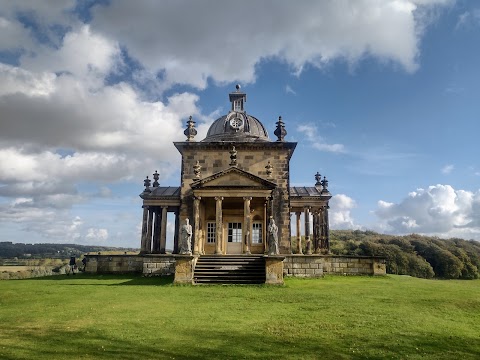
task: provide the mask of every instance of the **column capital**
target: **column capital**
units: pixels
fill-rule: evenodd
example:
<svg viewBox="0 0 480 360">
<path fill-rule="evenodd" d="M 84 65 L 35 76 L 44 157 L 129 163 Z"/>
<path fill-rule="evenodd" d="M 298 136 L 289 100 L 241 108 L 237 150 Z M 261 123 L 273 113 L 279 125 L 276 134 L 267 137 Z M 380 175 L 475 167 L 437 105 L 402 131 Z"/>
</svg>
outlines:
<svg viewBox="0 0 480 360">
<path fill-rule="evenodd" d="M 243 197 L 243 200 L 247 200 L 251 201 L 252 199 L 252 197 Z"/>
<path fill-rule="evenodd" d="M 164 209 L 168 209 L 168 205 L 161 205 L 161 208 Z"/>
<path fill-rule="evenodd" d="M 202 199 L 202 197 L 200 196 L 195 196 L 194 194 L 193 198 L 194 200 L 198 200 L 198 201 Z"/>
<path fill-rule="evenodd" d="M 215 197 L 214 199 L 217 201 L 223 201 L 224 199 L 224 197 Z"/>
</svg>

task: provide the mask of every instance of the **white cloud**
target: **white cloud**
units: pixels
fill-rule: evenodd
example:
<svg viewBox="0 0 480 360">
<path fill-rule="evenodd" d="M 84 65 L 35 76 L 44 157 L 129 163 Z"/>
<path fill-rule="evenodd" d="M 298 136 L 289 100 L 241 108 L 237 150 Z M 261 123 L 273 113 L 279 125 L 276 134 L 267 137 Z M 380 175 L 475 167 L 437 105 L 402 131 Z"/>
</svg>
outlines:
<svg viewBox="0 0 480 360">
<path fill-rule="evenodd" d="M 330 144 L 326 143 L 324 138 L 318 134 L 318 129 L 315 125 L 309 124 L 302 124 L 297 127 L 297 131 L 303 134 L 306 138 L 306 139 L 312 147 L 318 150 L 323 151 L 337 153 L 345 153 L 346 150 L 343 144 Z"/>
<path fill-rule="evenodd" d="M 108 230 L 106 229 L 100 228 L 89 228 L 85 237 L 86 241 L 90 243 L 96 244 L 105 242 L 108 238 L 109 237 Z"/>
<path fill-rule="evenodd" d="M 115 38 L 128 49 L 129 53 L 154 73 L 164 70 L 167 83 L 185 83 L 204 89 L 210 76 L 217 82 L 241 81 L 250 82 L 255 81 L 255 65 L 265 58 L 277 58 L 291 65 L 293 70 L 298 73 L 307 63 L 320 68 L 336 59 L 343 59 L 352 64 L 367 56 L 401 64 L 406 71 L 414 71 L 417 67 L 418 48 L 422 17 L 415 17 L 417 6 L 429 7 L 447 2 L 443 1 L 413 1 L 403 0 L 381 1 L 357 0 L 337 0 L 317 2 L 262 1 L 245 4 L 232 1 L 226 1 L 207 4 L 200 2 L 144 3 L 140 5 L 128 2 L 113 2 L 106 6 L 97 5 L 93 11 L 92 28 L 111 38 Z M 248 26 L 242 26 L 243 22 L 232 24 L 232 13 L 238 19 L 248 19 Z M 126 16 L 134 26 L 125 26 Z M 237 49 L 249 49 L 244 52 Z"/>
<path fill-rule="evenodd" d="M 441 169 L 441 171 L 444 175 L 445 174 L 450 174 L 454 169 L 454 165 L 450 164 L 446 165 Z"/>
<path fill-rule="evenodd" d="M 462 190 L 455 190 L 451 185 L 434 185 L 424 189 L 418 189 L 410 194 L 399 203 L 388 203 L 384 201 L 379 201 L 375 213 L 381 221 L 379 227 L 393 233 L 403 234 L 412 232 L 443 237 L 460 237 L 480 240 L 480 190 L 473 192 Z"/>
<path fill-rule="evenodd" d="M 332 229 L 359 229 L 362 227 L 355 223 L 355 222 L 350 211 L 357 206 L 355 201 L 347 195 L 343 194 L 335 194 L 331 199 L 329 203 L 330 207 L 329 215 L 330 225 Z"/>
</svg>

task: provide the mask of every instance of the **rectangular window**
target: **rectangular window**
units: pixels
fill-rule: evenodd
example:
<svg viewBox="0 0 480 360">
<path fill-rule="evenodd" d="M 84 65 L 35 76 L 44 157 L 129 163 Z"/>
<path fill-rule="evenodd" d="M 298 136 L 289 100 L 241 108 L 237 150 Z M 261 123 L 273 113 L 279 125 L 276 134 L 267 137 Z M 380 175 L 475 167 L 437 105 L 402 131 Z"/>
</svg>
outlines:
<svg viewBox="0 0 480 360">
<path fill-rule="evenodd" d="M 242 105 L 241 100 L 235 100 L 234 103 L 234 111 L 242 111 L 241 107 Z"/>
<path fill-rule="evenodd" d="M 252 243 L 255 244 L 261 244 L 263 241 L 262 222 L 256 222 L 252 224 Z"/>
<path fill-rule="evenodd" d="M 242 224 L 240 223 L 228 223 L 228 236 L 227 238 L 228 242 L 233 242 L 235 243 L 242 242 Z"/>
<path fill-rule="evenodd" d="M 207 243 L 215 243 L 216 237 L 216 223 L 214 222 L 208 222 L 207 225 Z"/>
</svg>

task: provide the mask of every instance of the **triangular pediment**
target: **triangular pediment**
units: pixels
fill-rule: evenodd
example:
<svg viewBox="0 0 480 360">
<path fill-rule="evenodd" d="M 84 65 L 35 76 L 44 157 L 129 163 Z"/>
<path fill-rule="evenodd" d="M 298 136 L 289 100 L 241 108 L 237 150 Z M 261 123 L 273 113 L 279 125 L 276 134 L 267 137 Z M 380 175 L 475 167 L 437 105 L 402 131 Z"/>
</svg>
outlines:
<svg viewBox="0 0 480 360">
<path fill-rule="evenodd" d="M 212 175 L 204 179 L 198 180 L 191 184 L 192 189 L 210 188 L 214 187 L 219 188 L 252 188 L 275 189 L 276 184 L 245 171 L 239 169 L 235 167 L 230 168 Z"/>
</svg>

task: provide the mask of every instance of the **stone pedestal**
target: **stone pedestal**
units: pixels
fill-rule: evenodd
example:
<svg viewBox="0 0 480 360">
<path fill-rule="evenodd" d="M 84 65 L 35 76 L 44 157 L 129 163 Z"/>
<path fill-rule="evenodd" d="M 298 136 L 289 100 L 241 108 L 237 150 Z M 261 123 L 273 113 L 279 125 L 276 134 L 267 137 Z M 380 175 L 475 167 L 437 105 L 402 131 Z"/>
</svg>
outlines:
<svg viewBox="0 0 480 360">
<path fill-rule="evenodd" d="M 270 255 L 265 257 L 266 275 L 266 279 L 265 283 L 267 284 L 280 285 L 284 285 L 283 274 L 283 261 L 285 258 L 285 256 L 280 256 Z"/>
<path fill-rule="evenodd" d="M 382 258 L 375 258 L 373 262 L 373 275 L 386 275 L 386 260 Z"/>
<path fill-rule="evenodd" d="M 194 262 L 197 257 L 190 255 L 175 255 L 175 271 L 174 284 L 193 284 Z"/>
</svg>

